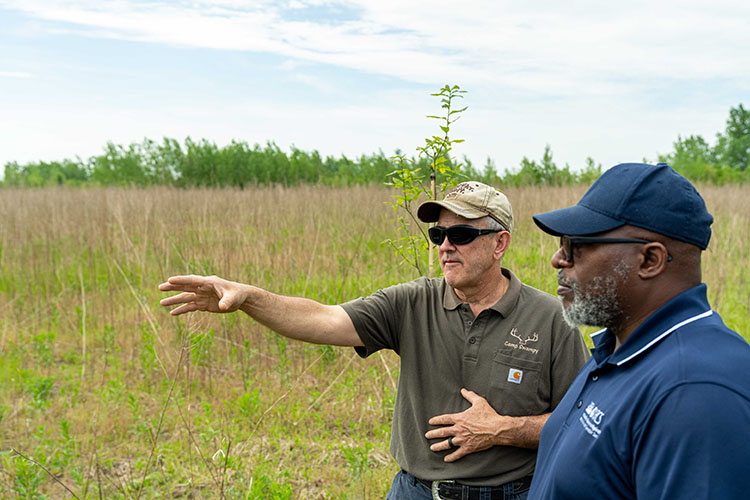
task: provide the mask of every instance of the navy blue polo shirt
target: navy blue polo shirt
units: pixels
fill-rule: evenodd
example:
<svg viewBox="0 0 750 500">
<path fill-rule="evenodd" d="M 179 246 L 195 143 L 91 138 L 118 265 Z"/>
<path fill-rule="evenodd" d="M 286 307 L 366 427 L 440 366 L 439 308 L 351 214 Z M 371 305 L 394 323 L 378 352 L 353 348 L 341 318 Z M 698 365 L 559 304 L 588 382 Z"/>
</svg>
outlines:
<svg viewBox="0 0 750 500">
<path fill-rule="evenodd" d="M 736 333 L 726 327 L 717 313 L 711 310 L 706 297 L 706 285 L 699 285 L 677 296 L 644 321 L 614 353 L 615 336 L 605 329 L 592 336 L 595 346 L 589 359 L 543 428 L 536 469 L 529 498 L 537 500 L 636 499 L 750 499 L 750 345 Z"/>
</svg>

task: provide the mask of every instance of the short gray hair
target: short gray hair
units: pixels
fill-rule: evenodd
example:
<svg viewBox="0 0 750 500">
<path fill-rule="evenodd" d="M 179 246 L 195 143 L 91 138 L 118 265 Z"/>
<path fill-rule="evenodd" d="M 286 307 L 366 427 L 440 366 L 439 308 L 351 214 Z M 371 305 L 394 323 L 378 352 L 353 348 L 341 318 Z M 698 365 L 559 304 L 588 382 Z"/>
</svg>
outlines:
<svg viewBox="0 0 750 500">
<path fill-rule="evenodd" d="M 488 229 L 507 231 L 505 227 L 495 219 L 488 215 L 488 216 L 483 217 L 479 220 L 484 222 L 485 227 Z"/>
</svg>

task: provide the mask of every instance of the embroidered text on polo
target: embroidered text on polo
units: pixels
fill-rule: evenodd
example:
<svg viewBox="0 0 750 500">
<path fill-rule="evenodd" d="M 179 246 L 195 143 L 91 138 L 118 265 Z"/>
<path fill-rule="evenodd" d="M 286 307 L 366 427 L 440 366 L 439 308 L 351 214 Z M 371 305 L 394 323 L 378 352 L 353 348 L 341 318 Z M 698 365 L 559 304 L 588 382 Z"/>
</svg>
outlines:
<svg viewBox="0 0 750 500">
<path fill-rule="evenodd" d="M 599 437 L 601 433 L 600 424 L 605 413 L 599 409 L 593 401 L 587 406 L 587 407 L 579 420 L 587 432 L 595 438 Z"/>
</svg>

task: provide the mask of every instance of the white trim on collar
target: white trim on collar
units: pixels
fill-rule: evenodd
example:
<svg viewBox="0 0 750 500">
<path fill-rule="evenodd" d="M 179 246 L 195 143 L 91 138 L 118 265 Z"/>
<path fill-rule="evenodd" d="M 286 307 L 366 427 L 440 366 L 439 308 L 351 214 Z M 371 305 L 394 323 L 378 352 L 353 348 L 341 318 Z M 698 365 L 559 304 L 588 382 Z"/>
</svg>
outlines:
<svg viewBox="0 0 750 500">
<path fill-rule="evenodd" d="M 597 336 L 607 330 L 605 328 L 591 334 L 590 336 L 593 340 L 593 337 Z"/>
<path fill-rule="evenodd" d="M 646 350 L 669 334 L 683 326 L 698 320 L 712 315 L 713 311 L 709 309 L 708 311 L 689 318 L 673 326 L 655 338 L 639 350 L 626 358 L 616 363 L 617 366 L 620 366 L 637 356 Z"/>
</svg>

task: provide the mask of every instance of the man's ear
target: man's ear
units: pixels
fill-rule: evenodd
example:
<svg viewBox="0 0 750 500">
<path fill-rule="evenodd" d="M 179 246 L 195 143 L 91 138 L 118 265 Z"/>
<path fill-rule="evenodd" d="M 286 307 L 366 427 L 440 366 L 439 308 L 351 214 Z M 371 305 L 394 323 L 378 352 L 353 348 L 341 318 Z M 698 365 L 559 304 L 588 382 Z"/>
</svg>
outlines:
<svg viewBox="0 0 750 500">
<path fill-rule="evenodd" d="M 494 250 L 494 254 L 496 258 L 501 259 L 504 255 L 508 249 L 510 244 L 511 239 L 511 235 L 508 231 L 503 231 L 496 234 L 496 240 L 495 238 L 496 245 Z"/>
<path fill-rule="evenodd" d="M 639 271 L 639 276 L 643 279 L 651 279 L 656 277 L 663 273 L 668 265 L 672 258 L 664 245 L 659 242 L 652 242 L 643 246 L 641 251 L 642 259 L 641 265 Z"/>
</svg>

